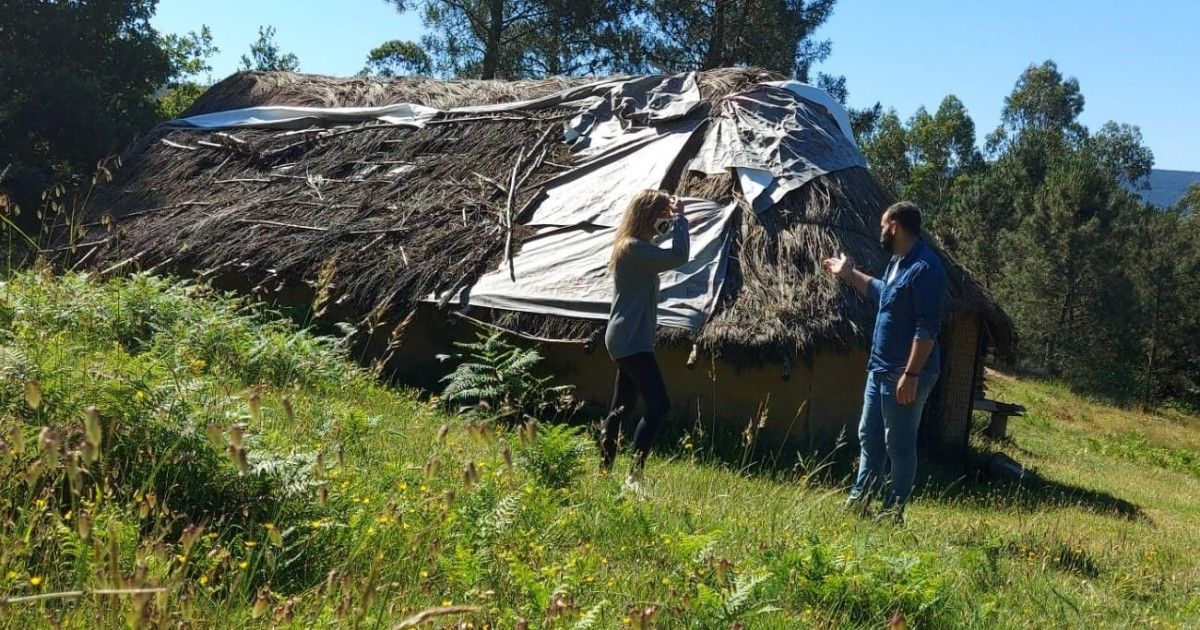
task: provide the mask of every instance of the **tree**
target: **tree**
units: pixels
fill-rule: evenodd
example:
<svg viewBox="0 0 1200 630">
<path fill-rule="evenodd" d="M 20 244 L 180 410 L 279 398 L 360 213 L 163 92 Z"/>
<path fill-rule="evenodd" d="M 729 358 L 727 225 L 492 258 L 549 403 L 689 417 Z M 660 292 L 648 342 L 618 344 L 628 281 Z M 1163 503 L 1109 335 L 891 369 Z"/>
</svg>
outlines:
<svg viewBox="0 0 1200 630">
<path fill-rule="evenodd" d="M 242 55 L 239 68 L 243 70 L 266 71 L 282 71 L 295 72 L 299 70 L 299 61 L 296 55 L 292 53 L 283 53 L 274 40 L 276 33 L 274 26 L 260 27 L 258 39 L 250 47 L 249 55 Z"/>
<path fill-rule="evenodd" d="M 813 39 L 814 31 L 830 17 L 836 0 L 669 0 L 650 0 L 646 22 L 650 25 L 646 46 L 649 63 L 656 68 L 669 72 L 739 65 L 751 65 L 777 71 L 807 82 L 812 64 L 827 58 L 831 50 L 830 41 Z"/>
<path fill-rule="evenodd" d="M 3 25 L 0 29 L 0 169 L 12 165 L 0 186 L 19 206 L 32 207 L 50 181 L 77 173 L 91 174 L 98 159 L 120 150 L 137 132 L 153 126 L 159 116 L 152 94 L 168 82 L 175 72 L 170 55 L 162 47 L 161 39 L 149 22 L 155 7 L 155 0 L 0 0 Z"/>
<path fill-rule="evenodd" d="M 895 195 L 917 202 L 934 220 L 948 203 L 954 183 L 960 176 L 984 169 L 984 160 L 975 143 L 975 126 L 961 101 L 952 94 L 943 99 L 936 113 L 931 114 L 923 107 L 918 108 L 905 126 L 894 109 L 878 117 L 866 133 L 860 134 L 860 144 L 876 178 Z"/>
<path fill-rule="evenodd" d="M 868 133 L 859 138 L 860 145 L 874 176 L 884 188 L 897 197 L 901 197 L 910 175 L 910 165 L 908 159 L 908 144 L 907 133 L 896 111 L 892 109 L 880 116 L 878 121 Z"/>
<path fill-rule="evenodd" d="M 1200 300 L 1200 288 L 1193 280 L 1200 275 L 1200 223 L 1195 214 L 1188 215 L 1186 201 L 1164 212 L 1147 206 L 1144 211 L 1137 242 L 1137 251 L 1131 271 L 1140 292 L 1143 306 L 1142 325 L 1144 356 L 1140 378 L 1140 399 L 1148 405 L 1163 398 L 1177 398 L 1200 405 L 1200 317 L 1195 306 Z M 1200 193 L 1200 187 L 1194 187 L 1194 191 Z"/>
<path fill-rule="evenodd" d="M 1141 189 L 1147 189 L 1154 160 L 1153 153 L 1144 143 L 1139 127 L 1109 121 L 1095 134 L 1089 138 L 1090 149 L 1095 153 L 1103 165 L 1108 168 L 1115 178 L 1131 186 Z"/>
<path fill-rule="evenodd" d="M 1138 353 L 1138 330 L 1129 323 L 1137 320 L 1137 297 L 1125 268 L 1130 253 L 1127 246 L 1140 202 L 1120 187 L 1095 156 L 1086 151 L 1071 151 L 1050 157 L 1046 180 L 1032 193 L 1030 206 L 1021 209 L 1016 229 L 1002 237 L 1007 256 L 1003 262 L 998 289 L 1020 329 L 1027 356 L 1052 375 L 1066 377 L 1072 384 L 1125 399 L 1133 394 L 1135 375 L 1131 368 Z"/>
<path fill-rule="evenodd" d="M 808 82 L 812 64 L 828 57 L 831 47 L 829 40 L 815 40 L 812 33 L 831 16 L 834 0 L 387 0 L 401 11 L 420 11 L 429 34 L 418 44 L 408 42 L 392 47 L 399 55 L 384 51 L 368 60 L 368 71 L 422 68 L 418 47 L 431 62 L 433 73 L 444 76 L 510 79 L 552 75 L 574 75 L 607 72 L 676 72 L 739 65 L 758 65 Z M 824 77 L 819 80 L 837 97 L 844 98 L 844 78 Z"/>
<path fill-rule="evenodd" d="M 169 56 L 175 72 L 165 91 L 158 97 L 158 106 L 161 116 L 166 119 L 176 118 L 194 102 L 207 88 L 200 80 L 202 74 L 206 83 L 211 84 L 212 80 L 211 74 L 212 68 L 208 60 L 220 50 L 214 45 L 210 28 L 206 25 L 198 32 L 192 31 L 184 35 L 168 34 L 162 38 L 162 46 Z"/>
<path fill-rule="evenodd" d="M 1042 132 L 1065 135 L 1068 139 L 1076 140 L 1087 134 L 1085 129 L 1077 120 L 1084 107 L 1084 99 L 1077 79 L 1073 77 L 1065 79 L 1054 61 L 1048 60 L 1039 65 L 1030 65 L 1017 80 L 1014 90 L 1006 99 L 1001 116 L 1002 124 L 988 139 L 988 149 L 994 151 L 998 149 L 1011 137 L 1029 132 Z"/>
<path fill-rule="evenodd" d="M 631 3 L 617 0 L 387 0 L 401 12 L 420 11 L 428 33 L 419 43 L 397 41 L 390 51 L 381 51 L 368 61 L 368 70 L 425 69 L 424 60 L 429 59 L 429 69 L 439 76 L 493 79 L 513 79 L 537 76 L 585 74 L 636 64 L 636 30 L 632 25 Z"/>
<path fill-rule="evenodd" d="M 983 163 L 983 156 L 976 147 L 974 123 L 962 102 L 955 95 L 948 95 L 942 101 L 936 113 L 931 116 L 922 106 L 910 120 L 906 134 L 911 172 L 903 191 L 904 196 L 916 201 L 934 216 L 947 204 L 953 183 L 962 174 L 979 170 Z"/>
<path fill-rule="evenodd" d="M 428 75 L 433 73 L 433 61 L 419 44 L 409 41 L 391 40 L 371 50 L 368 56 L 367 65 L 360 74 L 387 77 L 392 77 L 406 75 Z"/>
<path fill-rule="evenodd" d="M 1154 237 L 1142 227 L 1149 221 L 1145 204 L 1121 186 L 1147 174 L 1153 159 L 1134 127 L 1110 124 L 1093 136 L 1078 121 L 1084 100 L 1077 80 L 1064 77 L 1052 61 L 1026 69 L 1005 101 L 1001 124 L 988 142 L 994 161 L 960 171 L 947 196 L 938 230 L 955 255 L 977 274 L 1012 315 L 1020 340 L 1024 363 L 1087 390 L 1129 401 L 1147 382 L 1138 357 L 1162 338 L 1163 318 L 1145 327 L 1149 305 L 1166 303 L 1166 295 L 1149 289 L 1155 269 L 1146 270 L 1145 254 Z M 910 145 L 927 144 L 932 147 L 918 151 L 929 164 L 938 165 L 950 154 L 968 155 L 967 124 L 938 125 L 935 116 L 917 114 L 909 130 L 927 128 L 933 143 L 910 138 Z M 951 102 L 943 122 L 959 118 Z M 1161 342 L 1158 350 L 1149 353 L 1162 366 Z M 923 187 L 918 173 L 910 186 Z M 959 157 L 947 161 L 953 173 Z"/>
</svg>

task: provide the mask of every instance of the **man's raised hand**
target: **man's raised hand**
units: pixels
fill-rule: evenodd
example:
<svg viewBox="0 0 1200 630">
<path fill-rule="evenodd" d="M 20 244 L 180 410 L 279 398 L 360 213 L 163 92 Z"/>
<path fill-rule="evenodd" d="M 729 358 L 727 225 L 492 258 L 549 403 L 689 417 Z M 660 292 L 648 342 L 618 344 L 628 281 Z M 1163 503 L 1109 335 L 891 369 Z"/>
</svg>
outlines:
<svg viewBox="0 0 1200 630">
<path fill-rule="evenodd" d="M 823 267 L 828 271 L 839 278 L 846 279 L 849 274 L 855 269 L 855 261 L 844 253 L 840 253 L 835 257 L 826 258 L 823 262 Z"/>
</svg>

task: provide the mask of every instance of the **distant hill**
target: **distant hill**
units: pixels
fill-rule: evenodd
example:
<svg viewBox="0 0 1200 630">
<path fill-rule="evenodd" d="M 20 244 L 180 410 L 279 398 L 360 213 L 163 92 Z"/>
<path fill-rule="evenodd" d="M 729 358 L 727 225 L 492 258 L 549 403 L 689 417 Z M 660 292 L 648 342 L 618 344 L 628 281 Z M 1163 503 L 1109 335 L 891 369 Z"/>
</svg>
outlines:
<svg viewBox="0 0 1200 630">
<path fill-rule="evenodd" d="M 1200 183 L 1200 172 L 1172 170 L 1152 169 L 1150 177 L 1150 188 L 1146 190 L 1133 190 L 1147 202 L 1159 208 L 1167 208 L 1172 206 L 1182 198 L 1192 184 Z"/>
</svg>

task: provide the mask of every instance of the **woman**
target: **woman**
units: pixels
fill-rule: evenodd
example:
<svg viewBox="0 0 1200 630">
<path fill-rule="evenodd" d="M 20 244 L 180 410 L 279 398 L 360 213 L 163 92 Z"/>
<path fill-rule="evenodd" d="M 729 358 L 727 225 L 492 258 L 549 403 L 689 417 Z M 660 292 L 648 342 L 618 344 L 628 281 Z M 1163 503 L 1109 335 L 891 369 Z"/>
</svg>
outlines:
<svg viewBox="0 0 1200 630">
<path fill-rule="evenodd" d="M 644 190 L 629 203 L 616 234 L 609 266 L 614 280 L 615 291 L 605 337 L 606 348 L 618 367 L 611 412 L 605 422 L 602 449 L 602 471 L 610 470 L 616 455 L 618 433 L 623 422 L 632 412 L 639 396 L 644 404 L 644 414 L 637 426 L 634 436 L 635 454 L 628 481 L 634 482 L 639 478 L 652 441 L 669 410 L 668 396 L 654 353 L 660 273 L 683 265 L 689 258 L 689 225 L 677 199 L 660 190 Z M 670 249 L 659 248 L 653 241 L 658 232 L 657 226 L 664 222 L 671 223 L 672 240 Z"/>
</svg>

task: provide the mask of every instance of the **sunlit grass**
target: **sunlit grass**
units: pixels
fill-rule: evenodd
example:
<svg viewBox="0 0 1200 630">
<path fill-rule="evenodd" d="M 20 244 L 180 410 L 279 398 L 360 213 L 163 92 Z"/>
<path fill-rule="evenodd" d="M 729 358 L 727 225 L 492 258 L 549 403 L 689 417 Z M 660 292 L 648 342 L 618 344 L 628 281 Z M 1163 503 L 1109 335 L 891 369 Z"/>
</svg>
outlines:
<svg viewBox="0 0 1200 630">
<path fill-rule="evenodd" d="M 1198 447 L 1195 417 L 1116 410 L 1053 384 L 994 377 L 993 395 L 1029 406 L 1030 414 L 1011 423 L 1011 443 L 995 446 L 1034 468 L 1049 484 L 1038 489 L 982 482 L 947 465 L 932 466 L 902 529 L 842 512 L 842 467 L 745 475 L 710 457 L 705 444 L 672 448 L 651 458 L 642 494 L 622 492 L 619 477 L 600 477 L 590 445 L 574 467 L 576 436 L 545 424 L 522 433 L 477 425 L 379 383 L 347 361 L 339 342 L 302 332 L 261 308 L 190 284 L 139 276 L 102 282 L 23 271 L 0 288 L 0 487 L 0 598 L 0 626 L 117 627 L 121 625 L 392 627 L 417 612 L 430 611 L 433 623 L 469 627 L 688 627 L 880 627 L 898 616 L 917 627 L 1186 627 L 1200 618 L 1200 574 L 1193 551 L 1200 547 L 1200 504 L 1194 472 L 1167 456 Z M 94 405 L 101 435 L 95 439 L 87 410 Z"/>
</svg>

